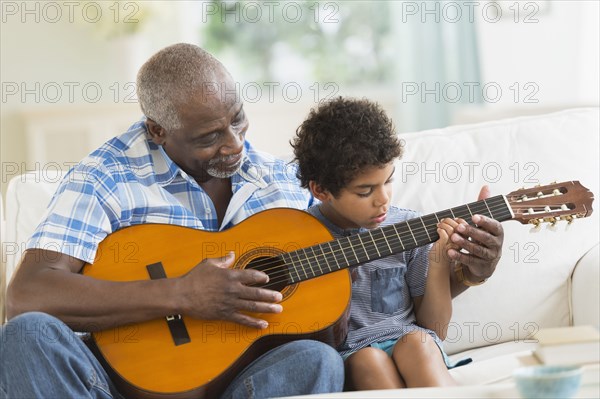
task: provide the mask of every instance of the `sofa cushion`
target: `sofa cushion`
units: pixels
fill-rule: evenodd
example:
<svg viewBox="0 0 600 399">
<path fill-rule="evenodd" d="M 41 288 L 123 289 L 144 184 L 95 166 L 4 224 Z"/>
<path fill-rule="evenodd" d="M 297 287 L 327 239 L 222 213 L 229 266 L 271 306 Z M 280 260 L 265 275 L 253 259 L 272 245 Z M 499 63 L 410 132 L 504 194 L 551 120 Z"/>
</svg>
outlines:
<svg viewBox="0 0 600 399">
<path fill-rule="evenodd" d="M 41 220 L 54 193 L 64 173 L 51 171 L 36 171 L 27 173 L 12 178 L 9 182 L 6 195 L 6 234 L 4 238 L 4 250 L 6 265 L 6 280 L 9 281 L 25 249 L 26 243 Z"/>
<path fill-rule="evenodd" d="M 577 264 L 572 279 L 572 298 L 573 320 L 573 325 L 587 325 L 600 326 L 600 292 L 599 288 L 600 276 L 600 246 L 596 245 L 581 258 Z"/>
</svg>

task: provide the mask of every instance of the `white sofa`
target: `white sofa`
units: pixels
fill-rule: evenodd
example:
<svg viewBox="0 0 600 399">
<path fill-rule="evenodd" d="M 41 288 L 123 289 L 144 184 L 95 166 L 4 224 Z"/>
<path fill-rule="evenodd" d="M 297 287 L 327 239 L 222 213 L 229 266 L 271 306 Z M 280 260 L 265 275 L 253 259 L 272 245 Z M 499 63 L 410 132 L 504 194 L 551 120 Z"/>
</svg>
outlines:
<svg viewBox="0 0 600 399">
<path fill-rule="evenodd" d="M 561 221 L 553 227 L 544 224 L 537 229 L 512 221 L 503 222 L 505 237 L 502 257 L 496 272 L 484 285 L 472 288 L 454 300 L 452 320 L 445 345 L 452 358 L 472 357 L 475 362 L 450 371 L 460 384 L 488 384 L 504 380 L 521 365 L 535 345 L 530 335 L 539 328 L 586 324 L 598 326 L 600 317 L 599 234 L 600 228 L 597 199 L 594 203 L 596 210 L 589 218 L 574 221 L 570 226 Z M 405 155 L 396 172 L 395 203 L 428 213 L 476 200 L 479 186 L 489 184 L 493 195 L 506 194 L 519 188 L 577 179 L 599 198 L 599 108 L 567 110 L 550 114 L 517 118 L 418 132 L 402 135 L 406 142 Z"/>
<path fill-rule="evenodd" d="M 529 354 L 536 343 L 529 338 L 538 328 L 586 324 L 599 325 L 599 220 L 597 211 L 589 217 L 572 223 L 560 222 L 553 227 L 543 226 L 537 229 L 512 221 L 504 222 L 505 237 L 503 255 L 496 272 L 484 285 L 471 288 L 454 301 L 454 312 L 445 349 L 454 358 L 473 357 L 473 363 L 450 371 L 460 384 L 493 384 L 508 378 L 513 369 L 523 364 L 524 354 Z M 411 133 L 401 135 L 406 144 L 404 159 L 398 163 L 395 177 L 394 204 L 427 213 L 435 212 L 476 200 L 479 189 L 483 184 L 489 184 L 493 195 L 506 194 L 523 186 L 528 187 L 555 181 L 578 180 L 598 196 L 599 190 L 599 108 L 567 110 L 550 114 L 518 118 Z M 6 197 L 6 234 L 3 245 L 6 273 L 2 280 L 9 279 L 22 252 L 26 241 L 41 216 L 58 180 L 56 176 L 45 173 L 30 173 L 11 180 Z"/>
</svg>

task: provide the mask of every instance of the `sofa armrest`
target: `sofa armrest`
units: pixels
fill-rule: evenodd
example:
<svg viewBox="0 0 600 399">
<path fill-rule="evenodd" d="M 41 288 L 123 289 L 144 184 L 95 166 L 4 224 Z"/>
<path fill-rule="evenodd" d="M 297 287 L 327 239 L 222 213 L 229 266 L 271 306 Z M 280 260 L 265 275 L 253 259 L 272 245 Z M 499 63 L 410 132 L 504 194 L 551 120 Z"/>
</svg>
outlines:
<svg viewBox="0 0 600 399">
<path fill-rule="evenodd" d="M 573 272 L 572 279 L 572 295 L 573 325 L 587 325 L 600 326 L 600 289 L 599 285 L 600 277 L 600 248 L 598 243 L 578 261 Z"/>
</svg>

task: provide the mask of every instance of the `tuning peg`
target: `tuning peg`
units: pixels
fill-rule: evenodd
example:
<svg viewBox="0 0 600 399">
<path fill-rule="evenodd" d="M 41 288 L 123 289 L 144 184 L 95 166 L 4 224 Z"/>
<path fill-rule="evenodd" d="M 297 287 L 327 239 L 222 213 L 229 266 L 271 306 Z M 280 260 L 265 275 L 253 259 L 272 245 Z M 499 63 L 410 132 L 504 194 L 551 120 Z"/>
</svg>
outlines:
<svg viewBox="0 0 600 399">
<path fill-rule="evenodd" d="M 551 226 L 554 226 L 556 224 L 557 220 L 555 217 L 546 217 L 548 218 L 543 219 L 547 222 L 551 224 Z"/>
<path fill-rule="evenodd" d="M 565 220 L 569 223 L 567 224 L 571 224 L 574 219 L 574 216 L 568 215 L 564 216 L 561 217 L 562 220 Z"/>
<path fill-rule="evenodd" d="M 536 227 L 534 228 L 538 228 L 543 221 L 543 219 L 539 219 L 533 218 L 535 219 L 530 219 L 528 223 L 531 224 L 532 224 Z"/>
<path fill-rule="evenodd" d="M 543 195 L 543 194 L 541 191 L 536 194 L 538 197 L 542 197 Z"/>
<path fill-rule="evenodd" d="M 555 189 L 553 191 L 553 195 L 557 196 L 563 194 L 559 191 L 561 190 Z"/>
</svg>

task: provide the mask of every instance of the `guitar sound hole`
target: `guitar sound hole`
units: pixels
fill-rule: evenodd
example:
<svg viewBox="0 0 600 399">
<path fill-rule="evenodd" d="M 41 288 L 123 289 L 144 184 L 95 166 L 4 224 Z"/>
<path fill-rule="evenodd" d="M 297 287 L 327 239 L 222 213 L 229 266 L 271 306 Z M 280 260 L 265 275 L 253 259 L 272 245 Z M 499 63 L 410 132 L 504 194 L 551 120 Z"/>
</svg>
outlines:
<svg viewBox="0 0 600 399">
<path fill-rule="evenodd" d="M 291 283 L 288 271 L 288 269 L 283 261 L 278 257 L 257 257 L 249 262 L 245 268 L 249 268 L 265 272 L 269 277 L 269 282 L 261 286 L 273 290 L 282 291 Z"/>
</svg>

